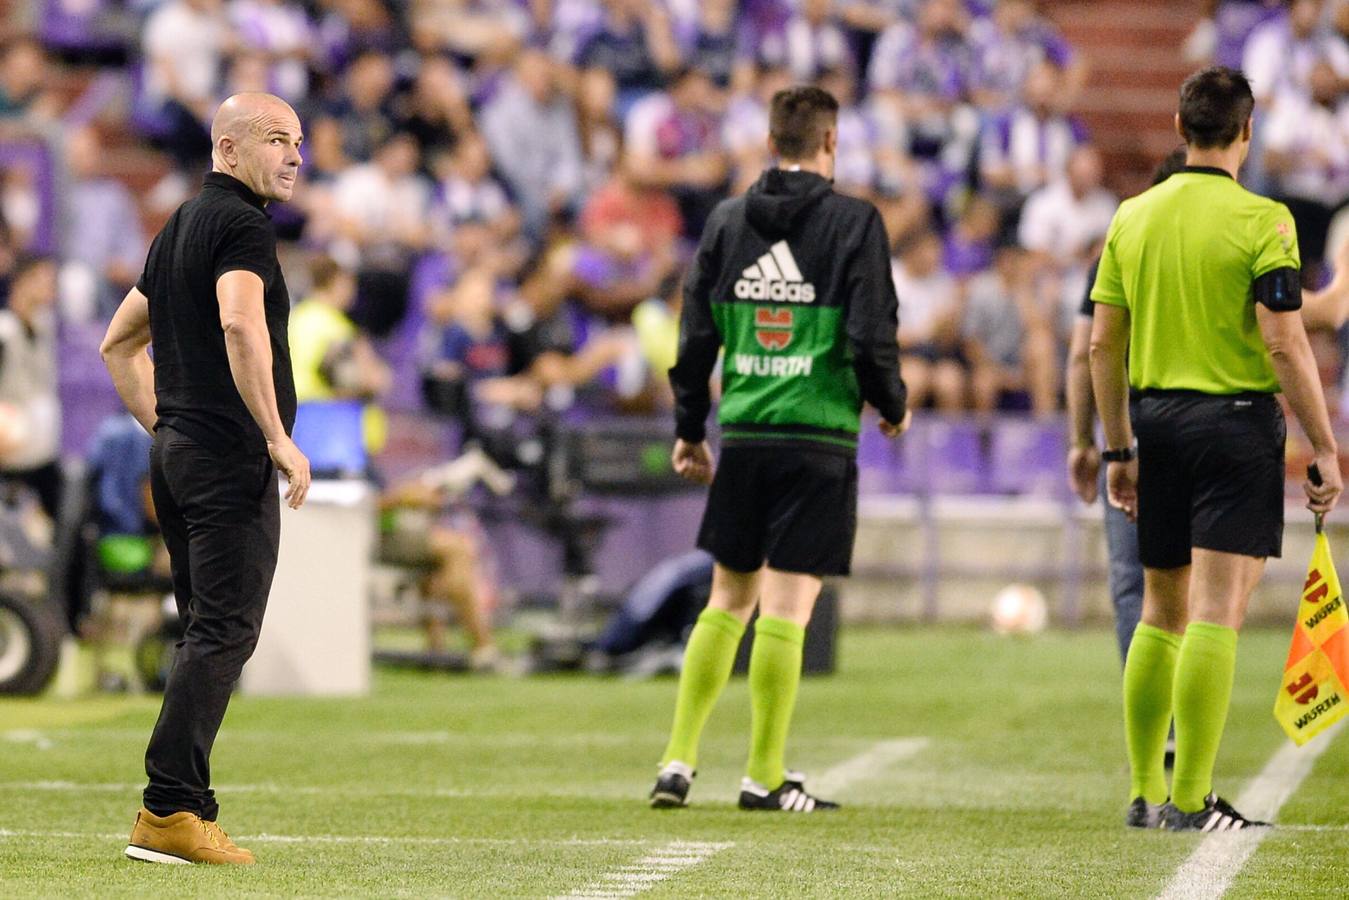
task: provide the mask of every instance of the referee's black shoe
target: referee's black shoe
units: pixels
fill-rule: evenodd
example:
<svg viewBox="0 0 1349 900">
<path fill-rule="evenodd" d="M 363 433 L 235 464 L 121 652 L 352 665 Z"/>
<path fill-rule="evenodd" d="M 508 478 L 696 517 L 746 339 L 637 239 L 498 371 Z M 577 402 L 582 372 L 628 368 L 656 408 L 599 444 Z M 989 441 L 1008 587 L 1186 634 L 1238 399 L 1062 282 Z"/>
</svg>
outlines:
<svg viewBox="0 0 1349 900">
<path fill-rule="evenodd" d="M 743 810 L 776 811 L 803 813 L 837 810 L 840 804 L 809 795 L 804 788 L 805 775 L 799 772 L 787 771 L 783 784 L 771 791 L 748 777 L 742 779 L 739 808 Z"/>
<path fill-rule="evenodd" d="M 1210 793 L 1205 799 L 1205 808 L 1195 812 L 1182 812 L 1170 801 L 1163 807 L 1161 813 L 1161 827 L 1166 830 L 1177 831 L 1197 831 L 1206 833 L 1235 831 L 1258 827 L 1269 827 L 1270 823 L 1246 818 L 1215 793 Z"/>
<path fill-rule="evenodd" d="M 658 775 L 657 781 L 649 796 L 651 807 L 659 809 L 670 808 L 681 808 L 687 806 L 687 796 L 691 786 L 691 782 L 696 773 L 682 762 L 672 761 L 663 768 Z"/>
<path fill-rule="evenodd" d="M 1126 813 L 1125 825 L 1129 827 L 1143 829 L 1153 829 L 1161 827 L 1164 804 L 1150 804 L 1144 797 L 1139 796 L 1132 801 Z"/>
</svg>

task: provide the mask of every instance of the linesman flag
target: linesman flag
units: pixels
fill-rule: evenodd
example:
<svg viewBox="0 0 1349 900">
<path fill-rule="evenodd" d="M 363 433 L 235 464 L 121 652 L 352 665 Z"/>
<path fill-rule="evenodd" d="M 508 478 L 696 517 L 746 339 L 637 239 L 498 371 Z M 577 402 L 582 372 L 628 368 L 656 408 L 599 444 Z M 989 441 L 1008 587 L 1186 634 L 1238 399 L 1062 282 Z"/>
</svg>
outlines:
<svg viewBox="0 0 1349 900">
<path fill-rule="evenodd" d="M 1349 712 L 1349 615 L 1330 553 L 1328 541 L 1318 515 L 1316 543 L 1304 588 L 1281 686 L 1274 707 L 1274 715 L 1290 738 L 1298 745 L 1303 745 Z"/>
</svg>

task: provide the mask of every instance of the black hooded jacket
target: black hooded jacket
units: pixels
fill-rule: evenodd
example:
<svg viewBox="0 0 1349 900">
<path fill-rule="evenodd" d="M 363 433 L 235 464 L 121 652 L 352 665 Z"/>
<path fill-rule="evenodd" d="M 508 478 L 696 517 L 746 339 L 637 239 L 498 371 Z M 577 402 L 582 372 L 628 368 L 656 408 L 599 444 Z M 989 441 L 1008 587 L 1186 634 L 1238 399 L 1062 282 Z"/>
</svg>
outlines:
<svg viewBox="0 0 1349 900">
<path fill-rule="evenodd" d="M 808 441 L 814 447 L 855 448 L 862 400 L 872 404 L 888 422 L 900 423 L 906 410 L 906 390 L 899 370 L 897 299 L 891 275 L 888 242 L 880 215 L 871 203 L 835 193 L 826 179 L 811 172 L 768 169 L 745 196 L 723 201 L 712 213 L 685 281 L 678 359 L 670 374 L 676 402 L 676 434 L 685 441 L 702 441 L 710 405 L 709 381 L 720 349 L 726 347 L 720 419 L 723 443 L 755 444 Z"/>
</svg>

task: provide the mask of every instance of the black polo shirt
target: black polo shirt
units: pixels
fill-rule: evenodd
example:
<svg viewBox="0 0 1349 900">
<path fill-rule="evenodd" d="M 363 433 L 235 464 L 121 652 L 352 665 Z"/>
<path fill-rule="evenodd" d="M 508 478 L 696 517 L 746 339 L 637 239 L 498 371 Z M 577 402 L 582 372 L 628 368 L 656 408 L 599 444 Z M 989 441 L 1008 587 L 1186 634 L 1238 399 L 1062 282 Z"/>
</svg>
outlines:
<svg viewBox="0 0 1349 900">
<path fill-rule="evenodd" d="M 288 344 L 289 296 L 276 255 L 276 238 L 262 199 L 231 175 L 213 172 L 207 175 L 201 193 L 178 208 L 153 243 L 137 287 L 148 299 L 158 421 L 220 453 L 266 450 L 265 440 L 236 387 L 229 366 L 216 289 L 217 279 L 226 272 L 238 270 L 253 272 L 263 280 L 265 315 L 273 356 L 272 372 L 278 411 L 289 435 L 295 420 L 296 398 Z"/>
</svg>

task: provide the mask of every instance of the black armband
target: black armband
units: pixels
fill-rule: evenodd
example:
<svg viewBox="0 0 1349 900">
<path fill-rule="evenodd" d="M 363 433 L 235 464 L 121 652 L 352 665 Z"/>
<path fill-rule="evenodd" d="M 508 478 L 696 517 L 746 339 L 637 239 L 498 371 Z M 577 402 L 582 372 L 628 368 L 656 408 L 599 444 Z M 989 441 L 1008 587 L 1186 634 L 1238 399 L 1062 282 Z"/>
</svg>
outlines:
<svg viewBox="0 0 1349 900">
<path fill-rule="evenodd" d="M 1298 268 L 1284 267 L 1266 273 L 1255 279 L 1252 285 L 1252 294 L 1254 301 L 1262 304 L 1272 311 L 1279 312 L 1289 312 L 1299 310 L 1302 306 L 1302 296 Z"/>
</svg>

